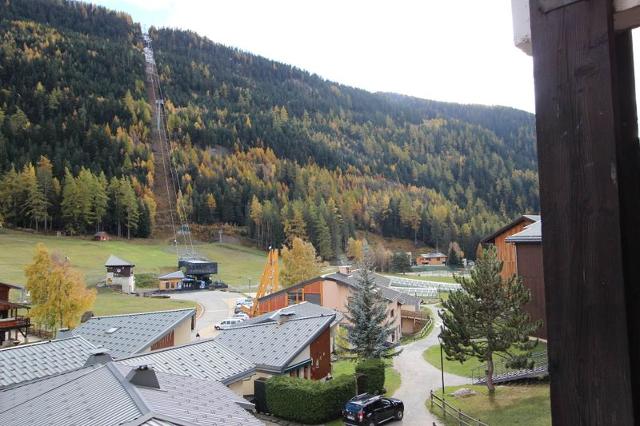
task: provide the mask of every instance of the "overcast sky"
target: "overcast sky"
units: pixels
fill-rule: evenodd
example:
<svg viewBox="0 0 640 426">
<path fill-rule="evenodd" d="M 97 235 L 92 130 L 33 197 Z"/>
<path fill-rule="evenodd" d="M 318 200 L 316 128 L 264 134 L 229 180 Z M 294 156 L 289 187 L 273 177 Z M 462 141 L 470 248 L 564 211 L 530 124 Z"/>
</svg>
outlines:
<svg viewBox="0 0 640 426">
<path fill-rule="evenodd" d="M 192 30 L 215 41 L 305 69 L 328 79 L 372 91 L 388 91 L 430 99 L 464 103 L 511 106 L 529 111 L 534 111 L 532 60 L 513 45 L 511 0 L 393 0 L 225 0 L 93 0 L 99 4 L 130 13 L 136 21 L 147 25 L 166 26 Z"/>
</svg>

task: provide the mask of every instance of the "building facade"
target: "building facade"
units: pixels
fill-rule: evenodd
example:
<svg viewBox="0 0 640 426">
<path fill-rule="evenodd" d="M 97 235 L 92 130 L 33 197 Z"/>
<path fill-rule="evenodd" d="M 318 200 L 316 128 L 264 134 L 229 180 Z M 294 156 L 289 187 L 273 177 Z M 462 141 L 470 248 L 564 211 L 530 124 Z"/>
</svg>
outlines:
<svg viewBox="0 0 640 426">
<path fill-rule="evenodd" d="M 107 270 L 106 281 L 107 286 L 120 286 L 122 293 L 135 293 L 135 277 L 133 269 L 135 265 L 127 261 L 112 255 L 108 259 L 105 264 Z"/>
</svg>

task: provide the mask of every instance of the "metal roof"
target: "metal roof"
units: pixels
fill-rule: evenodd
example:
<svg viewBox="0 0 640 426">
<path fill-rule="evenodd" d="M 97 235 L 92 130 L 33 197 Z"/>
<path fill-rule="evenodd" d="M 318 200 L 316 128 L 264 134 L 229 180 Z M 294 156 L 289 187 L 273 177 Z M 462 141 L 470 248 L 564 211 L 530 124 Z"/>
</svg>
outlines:
<svg viewBox="0 0 640 426">
<path fill-rule="evenodd" d="M 3 426 L 26 425 L 72 425 L 89 424 L 97 426 L 122 424 L 135 425 L 212 425 L 255 426 L 263 424 L 244 409 L 253 407 L 219 382 L 156 372 L 159 388 L 136 386 L 126 378 L 132 367 L 111 363 L 96 365 L 28 383 L 0 390 L 0 422 Z"/>
<path fill-rule="evenodd" d="M 268 322 L 235 327 L 230 329 L 222 330 L 215 339 L 232 350 L 255 364 L 258 369 L 278 373 L 283 372 L 292 360 L 298 355 L 325 330 L 330 326 L 336 315 L 331 315 L 297 319 L 292 318 L 282 322 Z"/>
<path fill-rule="evenodd" d="M 114 255 L 110 255 L 104 266 L 108 267 L 123 266 L 135 266 L 135 265 Z"/>
<path fill-rule="evenodd" d="M 268 322 L 278 321 L 281 314 L 293 314 L 292 318 L 306 318 L 335 314 L 335 319 L 331 325 L 332 326 L 341 322 L 344 316 L 341 312 L 306 301 L 292 305 L 270 312 L 261 315 L 244 321 L 231 327 L 245 326 L 252 324 L 256 324 Z"/>
<path fill-rule="evenodd" d="M 372 273 L 373 280 L 379 290 L 380 296 L 389 301 L 394 302 L 398 302 L 405 305 L 414 305 L 418 306 L 421 302 L 421 299 L 395 290 L 390 288 L 392 279 L 375 273 Z M 358 288 L 359 284 L 359 274 L 357 270 L 352 275 L 346 275 L 339 272 L 324 276 L 327 279 L 331 279 L 345 284 L 353 288 Z"/>
<path fill-rule="evenodd" d="M 242 379 L 250 376 L 255 373 L 255 365 L 229 349 L 220 342 L 212 339 L 207 339 L 189 343 L 179 346 L 159 350 L 118 360 L 118 363 L 133 366 L 148 363 L 153 365 L 155 370 L 161 372 L 187 376 L 202 379 L 216 380 L 228 385 Z"/>
<path fill-rule="evenodd" d="M 18 383 L 65 372 L 82 367 L 95 348 L 93 344 L 81 337 L 72 337 L 64 339 L 21 345 L 0 350 L 0 388 Z"/>
<path fill-rule="evenodd" d="M 510 236 L 506 238 L 506 241 L 510 243 L 517 243 L 542 242 L 542 222 L 541 220 L 527 226 L 520 232 Z"/>
<path fill-rule="evenodd" d="M 526 214 L 517 218 L 508 224 L 502 227 L 494 232 L 488 236 L 484 237 L 480 242 L 482 244 L 486 244 L 491 242 L 499 235 L 511 228 L 526 220 L 532 223 L 536 222 L 542 219 L 540 215 L 534 215 Z"/>
<path fill-rule="evenodd" d="M 83 323 L 76 328 L 61 335 L 80 335 L 95 345 L 105 347 L 115 359 L 137 354 L 144 350 L 163 337 L 184 320 L 188 320 L 196 314 L 194 308 L 175 310 L 94 317 Z"/>
<path fill-rule="evenodd" d="M 158 277 L 159 280 L 180 279 L 184 279 L 185 277 L 184 273 L 181 271 L 177 271 L 175 272 L 169 273 Z"/>
<path fill-rule="evenodd" d="M 422 254 L 419 256 L 426 258 L 436 258 L 447 257 L 446 255 L 440 252 L 429 252 L 431 253 Z"/>
</svg>

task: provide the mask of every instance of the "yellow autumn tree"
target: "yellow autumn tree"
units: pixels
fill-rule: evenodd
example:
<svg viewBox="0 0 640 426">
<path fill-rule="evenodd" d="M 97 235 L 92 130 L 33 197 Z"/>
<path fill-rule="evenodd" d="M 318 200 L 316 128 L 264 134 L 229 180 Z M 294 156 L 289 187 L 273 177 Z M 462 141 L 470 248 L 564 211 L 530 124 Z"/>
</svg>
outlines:
<svg viewBox="0 0 640 426">
<path fill-rule="evenodd" d="M 33 307 L 30 312 L 31 318 L 37 323 L 49 329 L 57 327 L 74 327 L 79 321 L 81 314 L 92 307 L 96 296 L 96 291 L 87 289 L 82 274 L 73 268 L 66 259 L 59 259 L 50 255 L 49 251 L 44 244 L 38 244 L 32 263 L 25 268 L 27 280 L 26 288 L 30 294 Z"/>
<path fill-rule="evenodd" d="M 363 261 L 364 257 L 364 248 L 366 244 L 363 240 L 358 239 L 354 239 L 350 237 L 347 243 L 347 257 L 351 260 L 357 263 Z"/>
<path fill-rule="evenodd" d="M 315 249 L 311 243 L 298 238 L 294 238 L 292 244 L 291 248 L 285 246 L 281 251 L 282 263 L 283 267 L 280 275 L 283 287 L 287 287 L 310 278 L 320 275 L 321 265 L 317 257 Z"/>
</svg>

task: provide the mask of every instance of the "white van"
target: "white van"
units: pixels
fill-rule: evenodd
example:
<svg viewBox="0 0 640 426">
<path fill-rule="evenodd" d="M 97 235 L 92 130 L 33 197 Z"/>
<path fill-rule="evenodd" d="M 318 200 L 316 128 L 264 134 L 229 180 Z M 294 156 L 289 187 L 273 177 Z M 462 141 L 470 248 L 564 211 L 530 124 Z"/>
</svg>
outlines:
<svg viewBox="0 0 640 426">
<path fill-rule="evenodd" d="M 221 330 L 228 329 L 237 324 L 241 323 L 244 320 L 240 318 L 228 318 L 213 326 L 217 330 Z"/>
</svg>

